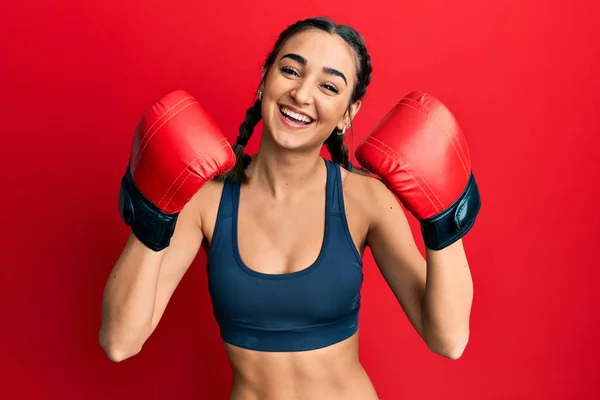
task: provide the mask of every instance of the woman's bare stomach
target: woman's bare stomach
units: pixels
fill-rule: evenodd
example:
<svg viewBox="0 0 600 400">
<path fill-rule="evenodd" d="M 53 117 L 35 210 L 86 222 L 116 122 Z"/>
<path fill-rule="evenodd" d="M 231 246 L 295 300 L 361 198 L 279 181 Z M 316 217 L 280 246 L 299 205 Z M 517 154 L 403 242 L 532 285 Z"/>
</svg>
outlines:
<svg viewBox="0 0 600 400">
<path fill-rule="evenodd" d="M 341 342 L 325 348 L 311 351 L 286 353 L 280 352 L 261 352 L 249 350 L 226 344 L 225 347 L 233 369 L 233 383 L 230 394 L 230 400 L 358 400 L 377 400 L 377 395 L 370 380 L 358 359 L 358 334 Z"/>
</svg>

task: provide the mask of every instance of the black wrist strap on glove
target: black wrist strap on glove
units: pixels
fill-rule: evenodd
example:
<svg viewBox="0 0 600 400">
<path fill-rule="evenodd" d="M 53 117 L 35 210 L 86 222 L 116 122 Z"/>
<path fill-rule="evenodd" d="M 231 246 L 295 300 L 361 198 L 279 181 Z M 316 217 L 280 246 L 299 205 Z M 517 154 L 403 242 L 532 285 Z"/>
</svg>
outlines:
<svg viewBox="0 0 600 400">
<path fill-rule="evenodd" d="M 131 174 L 128 167 L 126 172 L 122 178 L 119 197 L 119 210 L 121 217 L 125 224 L 131 227 L 134 234 L 145 246 L 155 251 L 159 251 L 169 246 L 171 238 L 173 234 L 179 213 L 168 214 L 161 211 L 153 204 L 145 198 L 135 185 Z"/>
<path fill-rule="evenodd" d="M 460 197 L 447 209 L 441 213 L 429 219 L 421 221 L 421 231 L 424 239 L 424 243 L 427 248 L 434 250 L 441 250 L 457 241 L 467 234 L 474 224 L 481 207 L 481 201 L 479 192 L 476 181 L 472 172 L 466 187 L 466 188 Z"/>
</svg>

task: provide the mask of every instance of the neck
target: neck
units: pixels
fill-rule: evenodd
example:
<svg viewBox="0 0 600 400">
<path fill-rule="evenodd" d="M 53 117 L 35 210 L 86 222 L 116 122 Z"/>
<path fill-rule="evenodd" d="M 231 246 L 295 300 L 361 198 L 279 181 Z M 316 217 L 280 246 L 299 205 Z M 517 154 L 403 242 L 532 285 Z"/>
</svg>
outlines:
<svg viewBox="0 0 600 400">
<path fill-rule="evenodd" d="M 289 151 L 280 148 L 276 148 L 266 141 L 261 141 L 261 145 L 257 154 L 252 157 L 252 161 L 247 170 L 251 180 L 251 184 L 260 185 L 266 187 L 273 197 L 280 198 L 304 188 L 311 182 L 310 178 L 315 176 L 319 172 L 323 166 L 323 160 L 318 149 L 309 152 Z"/>
</svg>

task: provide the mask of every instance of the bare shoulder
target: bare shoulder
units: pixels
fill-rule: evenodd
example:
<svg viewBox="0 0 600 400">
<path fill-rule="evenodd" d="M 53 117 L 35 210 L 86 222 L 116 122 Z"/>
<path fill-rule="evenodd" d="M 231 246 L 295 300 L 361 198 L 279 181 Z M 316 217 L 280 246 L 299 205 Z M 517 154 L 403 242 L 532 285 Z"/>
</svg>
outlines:
<svg viewBox="0 0 600 400">
<path fill-rule="evenodd" d="M 193 201 L 195 201 L 198 206 L 198 209 L 201 213 L 205 208 L 210 208 L 216 201 L 218 206 L 220 199 L 224 183 L 223 181 L 213 180 L 209 180 L 203 185 L 201 189 L 197 191 L 193 197 Z"/>
<path fill-rule="evenodd" d="M 387 218 L 391 207 L 395 210 L 399 210 L 398 202 L 382 181 L 374 177 L 356 172 L 351 172 L 340 166 L 344 198 L 345 214 L 351 234 L 355 243 L 360 250 L 361 255 L 368 242 L 368 235 L 379 223 L 383 218 Z"/>
<path fill-rule="evenodd" d="M 381 214 L 388 210 L 399 207 L 397 199 L 381 180 L 369 175 L 365 175 L 357 172 L 350 172 L 346 170 L 342 170 L 342 178 L 345 198 L 350 202 L 355 204 L 363 215 L 368 216 L 370 224 L 375 219 L 379 218 Z"/>
<path fill-rule="evenodd" d="M 202 188 L 194 195 L 192 200 L 195 204 L 195 209 L 199 218 L 204 237 L 210 242 L 211 241 L 217 216 L 224 184 L 224 181 L 211 180 L 206 182 Z"/>
</svg>

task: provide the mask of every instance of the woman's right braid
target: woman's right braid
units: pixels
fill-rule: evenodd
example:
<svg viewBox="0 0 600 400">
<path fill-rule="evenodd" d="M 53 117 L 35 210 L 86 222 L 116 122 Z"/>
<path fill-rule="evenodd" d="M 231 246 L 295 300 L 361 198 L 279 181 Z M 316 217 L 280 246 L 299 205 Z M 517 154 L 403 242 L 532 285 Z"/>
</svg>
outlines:
<svg viewBox="0 0 600 400">
<path fill-rule="evenodd" d="M 237 182 L 244 183 L 248 180 L 244 170 L 247 162 L 246 158 L 249 157 L 244 154 L 244 148 L 247 144 L 254 130 L 254 129 L 261 119 L 261 100 L 259 99 L 246 111 L 245 118 L 239 128 L 239 134 L 232 148 L 236 156 L 236 163 L 232 170 L 226 174 L 226 178 L 229 178 Z"/>
</svg>

